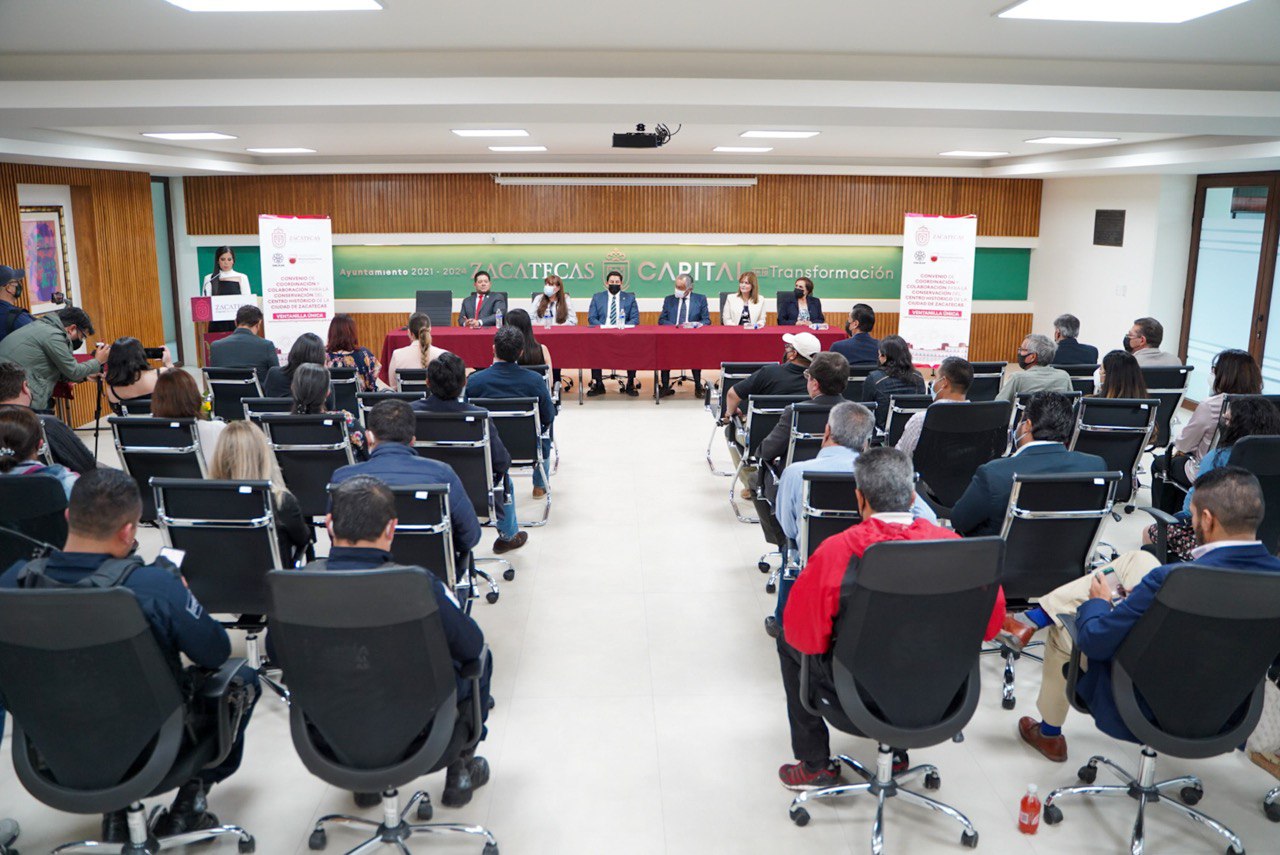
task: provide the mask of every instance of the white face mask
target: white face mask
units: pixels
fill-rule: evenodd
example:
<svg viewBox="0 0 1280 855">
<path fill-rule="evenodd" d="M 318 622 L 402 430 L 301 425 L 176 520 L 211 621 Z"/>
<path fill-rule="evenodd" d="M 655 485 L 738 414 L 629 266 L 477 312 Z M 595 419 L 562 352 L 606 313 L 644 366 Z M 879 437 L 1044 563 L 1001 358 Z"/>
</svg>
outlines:
<svg viewBox="0 0 1280 855">
<path fill-rule="evenodd" d="M 683 298 L 686 294 L 686 292 L 682 290 L 678 287 L 674 288 L 674 293 L 677 298 Z"/>
<path fill-rule="evenodd" d="M 543 292 L 546 297 L 550 299 L 555 299 L 557 292 L 557 288 L 553 286 L 549 285 L 544 285 Z"/>
</svg>

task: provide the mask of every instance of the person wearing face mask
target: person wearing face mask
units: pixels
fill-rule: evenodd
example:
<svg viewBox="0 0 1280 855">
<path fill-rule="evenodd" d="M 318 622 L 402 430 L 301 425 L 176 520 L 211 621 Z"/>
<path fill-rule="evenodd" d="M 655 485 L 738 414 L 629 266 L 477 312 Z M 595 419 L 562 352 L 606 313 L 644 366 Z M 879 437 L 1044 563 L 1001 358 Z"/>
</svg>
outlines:
<svg viewBox="0 0 1280 855">
<path fill-rule="evenodd" d="M 817 324 L 825 324 L 825 319 L 819 299 L 812 296 L 814 287 L 812 280 L 807 277 L 796 278 L 793 299 L 779 299 L 777 310 L 777 325 L 798 325 L 811 326 Z"/>
<path fill-rule="evenodd" d="M 665 297 L 657 325 L 682 327 L 686 324 L 710 325 L 710 319 L 708 302 L 705 296 L 695 293 L 692 277 L 688 274 L 678 274 L 674 282 L 674 294 Z M 660 395 L 665 396 L 675 394 L 670 384 L 670 371 L 665 369 L 660 372 Z M 692 374 L 695 386 L 695 397 L 702 397 L 704 390 L 701 379 L 701 369 L 693 369 Z"/>
<path fill-rule="evenodd" d="M 1023 371 L 1007 374 L 1004 385 L 997 394 L 996 399 L 1011 402 L 1016 401 L 1018 395 L 1043 391 L 1066 392 L 1073 391 L 1070 376 L 1063 370 L 1051 367 L 1056 349 L 1054 342 L 1044 335 L 1030 334 L 1023 340 L 1016 355 L 1017 363 Z"/>
<path fill-rule="evenodd" d="M 77 383 L 101 371 L 110 353 L 110 345 L 100 345 L 94 352 L 94 357 L 84 362 L 78 362 L 73 354 L 95 331 L 89 316 L 79 307 L 69 307 L 56 312 L 44 315 L 35 322 L 18 329 L 0 341 L 0 362 L 9 362 L 25 367 L 31 394 L 31 407 L 38 410 L 49 409 L 53 386 L 60 381 Z"/>
<path fill-rule="evenodd" d="M 529 313 L 535 325 L 545 325 L 548 318 L 553 326 L 577 325 L 577 315 L 572 306 L 561 277 L 553 274 L 545 277 L 542 293 L 533 298 Z"/>
<path fill-rule="evenodd" d="M 474 293 L 465 297 L 462 301 L 457 318 L 458 325 L 470 328 L 491 327 L 496 326 L 498 313 L 506 315 L 507 307 L 506 294 L 491 292 L 491 280 L 488 271 L 480 270 L 473 275 Z"/>
<path fill-rule="evenodd" d="M 608 327 L 637 326 L 640 320 L 638 306 L 635 296 L 623 290 L 623 275 L 615 270 L 607 273 L 605 290 L 594 294 L 589 305 L 588 322 L 591 327 Z M 602 369 L 591 369 L 592 380 L 587 395 L 593 397 L 605 394 Z M 628 396 L 636 397 L 639 393 L 635 383 L 636 370 L 628 370 L 626 384 L 623 390 Z"/>
<path fill-rule="evenodd" d="M 24 270 L 0 265 L 0 341 L 13 331 L 34 322 L 35 318 L 18 303 L 23 291 Z"/>
<path fill-rule="evenodd" d="M 763 324 L 765 315 L 765 302 L 760 298 L 758 281 L 755 273 L 750 270 L 740 275 L 737 293 L 728 295 L 725 300 L 722 315 L 722 324 L 726 326 L 742 326 Z"/>
<path fill-rule="evenodd" d="M 1178 366 L 1183 363 L 1176 354 L 1164 352 L 1160 348 L 1163 338 L 1163 325 L 1151 316 L 1136 319 L 1123 340 L 1123 348 L 1134 356 L 1142 367 Z"/>
</svg>

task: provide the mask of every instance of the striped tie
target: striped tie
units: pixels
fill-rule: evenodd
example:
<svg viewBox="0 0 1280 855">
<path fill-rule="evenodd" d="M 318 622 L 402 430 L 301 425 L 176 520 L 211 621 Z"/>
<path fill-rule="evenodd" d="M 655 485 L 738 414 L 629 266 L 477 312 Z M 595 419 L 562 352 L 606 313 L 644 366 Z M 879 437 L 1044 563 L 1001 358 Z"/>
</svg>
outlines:
<svg viewBox="0 0 1280 855">
<path fill-rule="evenodd" d="M 617 295 L 611 295 L 610 302 L 610 306 L 608 322 L 609 325 L 616 325 L 618 322 L 618 299 Z"/>
</svg>

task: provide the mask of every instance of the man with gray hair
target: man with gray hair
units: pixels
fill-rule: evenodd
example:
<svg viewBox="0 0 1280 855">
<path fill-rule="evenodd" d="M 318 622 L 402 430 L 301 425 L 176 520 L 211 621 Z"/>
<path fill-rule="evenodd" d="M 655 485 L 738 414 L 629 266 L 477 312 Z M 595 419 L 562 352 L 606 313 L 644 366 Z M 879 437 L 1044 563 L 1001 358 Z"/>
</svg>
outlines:
<svg viewBox="0 0 1280 855">
<path fill-rule="evenodd" d="M 1069 314 L 1062 314 L 1054 320 L 1054 340 L 1058 346 L 1053 361 L 1054 365 L 1098 365 L 1098 348 L 1078 342 L 1080 322 L 1076 316 Z"/>
<path fill-rule="evenodd" d="M 692 276 L 684 272 L 675 276 L 674 293 L 665 297 L 657 325 L 680 328 L 687 324 L 710 325 L 710 317 L 708 303 L 705 296 L 695 293 Z M 670 371 L 665 369 L 660 372 L 660 383 L 659 394 L 664 397 L 675 393 L 670 384 Z M 703 391 L 700 369 L 692 369 L 695 397 L 702 397 Z"/>
<path fill-rule="evenodd" d="M 1033 333 L 1025 337 L 1017 353 L 1017 362 L 1022 371 L 1007 375 L 1005 384 L 996 395 L 997 399 L 1014 403 L 1019 394 L 1028 394 L 1041 391 L 1072 392 L 1071 378 L 1065 371 L 1051 367 L 1056 353 L 1056 347 L 1053 341 L 1043 335 Z"/>
</svg>

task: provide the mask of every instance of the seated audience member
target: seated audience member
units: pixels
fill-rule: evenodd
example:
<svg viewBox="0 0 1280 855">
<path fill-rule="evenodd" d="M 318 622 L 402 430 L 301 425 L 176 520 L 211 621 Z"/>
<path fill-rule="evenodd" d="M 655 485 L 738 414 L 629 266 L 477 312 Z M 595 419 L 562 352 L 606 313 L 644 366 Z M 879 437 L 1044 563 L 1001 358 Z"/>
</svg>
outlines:
<svg viewBox="0 0 1280 855">
<path fill-rule="evenodd" d="M 821 341 L 811 333 L 804 332 L 794 334 L 788 333 L 781 336 L 784 346 L 782 363 L 766 365 L 726 390 L 725 416 L 721 424 L 729 425 L 734 416 L 741 418 L 745 416 L 748 398 L 752 395 L 807 395 L 809 382 L 805 375 L 812 361 L 821 351 Z"/>
<path fill-rule="evenodd" d="M 380 402 L 368 412 L 366 419 L 367 441 L 370 451 L 368 461 L 342 467 L 335 471 L 330 481 L 336 484 L 361 475 L 371 476 L 391 486 L 430 484 L 446 484 L 449 488 L 449 506 L 452 523 L 452 536 L 455 552 L 461 556 L 467 555 L 479 542 L 481 535 L 480 523 L 463 484 L 452 468 L 446 464 L 420 456 L 412 446 L 414 440 L 416 421 L 413 409 L 405 401 L 390 400 Z"/>
<path fill-rule="evenodd" d="M 293 342 L 285 366 L 273 366 L 268 372 L 262 389 L 266 397 L 281 398 L 290 397 L 293 378 L 298 367 L 303 364 L 312 364 L 325 367 L 328 358 L 324 341 L 314 333 L 303 333 Z"/>
<path fill-rule="evenodd" d="M 996 395 L 996 399 L 1014 403 L 1018 395 L 1044 391 L 1059 392 L 1073 392 L 1070 376 L 1063 370 L 1051 367 L 1056 349 L 1053 341 L 1042 335 L 1030 333 L 1022 342 L 1016 356 L 1021 371 L 1007 374 L 1004 384 Z"/>
<path fill-rule="evenodd" d="M 367 348 L 359 344 L 355 322 L 351 315 L 341 313 L 334 316 L 330 324 L 326 347 L 328 368 L 356 368 L 357 387 L 359 392 L 372 392 L 378 389 L 378 375 L 381 369 L 380 360 Z"/>
<path fill-rule="evenodd" d="M 884 431 L 892 397 L 909 394 L 924 394 L 925 382 L 922 375 L 914 368 L 911 353 L 904 339 L 896 335 L 889 335 L 879 341 L 878 356 L 879 367 L 868 375 L 863 386 L 863 402 L 876 402 L 876 425 L 878 430 Z"/>
<path fill-rule="evenodd" d="M 1135 320 L 1124 340 L 1124 349 L 1133 354 L 1141 367 L 1178 366 L 1182 364 L 1181 359 L 1175 354 L 1165 352 L 1159 349 L 1163 339 L 1163 326 L 1155 318 L 1143 317 Z"/>
<path fill-rule="evenodd" d="M 394 496 L 385 483 L 374 477 L 361 475 L 344 480 L 333 488 L 331 494 L 332 506 L 325 522 L 333 545 L 327 558 L 303 569 L 342 571 L 374 570 L 398 567 L 390 552 L 397 522 Z M 455 670 L 480 657 L 484 649 L 484 633 L 474 620 L 460 609 L 452 594 L 434 573 L 427 570 Z M 447 765 L 442 805 L 451 808 L 462 807 L 471 801 L 474 791 L 488 782 L 490 773 L 487 761 L 472 748 Z M 459 716 L 469 716 L 472 682 L 456 676 Z M 488 717 L 492 663 L 490 659 L 480 681 L 482 722 Z M 357 794 L 358 803 L 372 806 L 380 801 L 379 793 Z"/>
<path fill-rule="evenodd" d="M 934 404 L 967 403 L 967 393 L 972 382 L 974 373 L 971 363 L 961 357 L 947 357 L 940 364 L 933 383 Z M 901 436 L 895 446 L 909 456 L 913 456 L 923 428 L 926 412 L 920 412 L 912 415 L 905 425 Z"/>
<path fill-rule="evenodd" d="M 461 358 L 451 353 L 444 353 L 427 367 L 430 393 L 422 400 L 413 402 L 411 406 L 415 412 L 471 413 L 484 415 L 489 423 L 490 452 L 495 486 L 501 485 L 503 492 L 503 502 L 496 507 L 498 536 L 492 549 L 499 555 L 522 546 L 528 541 L 528 533 L 519 529 L 512 481 L 508 473 L 512 460 L 486 410 L 465 402 L 462 397 L 466 386 L 465 365 Z"/>
<path fill-rule="evenodd" d="M 839 353 L 816 353 L 804 374 L 807 393 L 813 403 L 833 406 L 845 401 L 843 394 L 849 377 L 849 364 Z M 771 462 L 785 457 L 790 437 L 790 428 L 793 408 L 789 403 L 783 410 L 776 425 L 761 443 L 759 454 L 762 461 Z"/>
<path fill-rule="evenodd" d="M 432 344 L 432 330 L 430 317 L 426 313 L 416 312 L 410 315 L 407 327 L 411 343 L 392 352 L 388 367 L 388 379 L 393 388 L 397 387 L 397 372 L 402 369 L 426 369 L 432 361 L 447 351 Z"/>
<path fill-rule="evenodd" d="M 164 371 L 157 380 L 152 396 L 151 415 L 156 418 L 189 418 L 196 419 L 197 434 L 201 448 L 201 453 L 207 468 L 212 460 L 220 434 L 228 423 L 218 420 L 210 420 L 204 410 L 204 403 L 194 380 L 185 370 Z"/>
<path fill-rule="evenodd" d="M 688 324 L 710 325 L 710 317 L 707 299 L 704 295 L 695 293 L 693 279 L 689 274 L 678 274 L 674 281 L 674 294 L 665 295 L 661 312 L 658 319 L 658 326 L 681 326 Z M 660 395 L 665 396 L 675 393 L 670 384 L 670 371 L 664 368 L 660 373 Z M 700 369 L 692 369 L 695 397 L 702 397 L 704 392 Z"/>
<path fill-rule="evenodd" d="M 488 271 L 480 270 L 473 275 L 474 292 L 462 300 L 457 318 L 457 325 L 472 328 L 496 326 L 498 314 L 505 314 L 507 307 L 506 295 L 491 291 L 491 280 Z"/>
<path fill-rule="evenodd" d="M 221 667 L 232 653 L 226 630 L 204 608 L 183 582 L 175 566 L 162 557 L 149 564 L 134 554 L 142 505 L 136 482 L 123 471 L 103 467 L 84 475 L 73 488 L 67 513 L 69 530 L 65 547 L 46 558 L 18 562 L 0 576 L 1 588 L 70 588 L 98 572 L 115 570 L 123 575 L 117 584 L 133 592 L 162 652 L 183 688 L 188 712 L 188 727 L 199 727 L 207 717 L 199 692 L 208 673 Z M 245 666 L 236 675 L 248 687 L 250 702 L 243 716 L 230 753 L 219 765 L 204 769 L 180 787 L 170 807 L 151 831 L 159 837 L 219 826 L 218 818 L 207 810 L 206 791 L 238 770 L 243 754 L 244 736 L 257 695 L 257 676 Z M 125 809 L 104 815 L 102 841 L 121 844 L 129 840 Z M 184 669 L 180 656 L 194 663 Z"/>
<path fill-rule="evenodd" d="M 465 390 L 467 399 L 486 398 L 537 398 L 540 426 L 545 435 L 555 418 L 555 407 L 544 379 L 540 375 L 521 366 L 518 362 L 525 349 L 525 339 L 517 328 L 505 326 L 498 329 L 494 336 L 494 364 L 488 368 L 474 372 L 467 381 Z M 539 498 L 545 495 L 546 473 L 535 469 L 533 476 L 533 497 Z M 545 437 L 542 441 L 543 460 L 550 460 L 551 440 Z"/>
<path fill-rule="evenodd" d="M 778 304 L 777 319 L 778 325 L 783 326 L 825 324 L 825 317 L 822 311 L 820 300 L 813 296 L 814 284 L 810 278 L 802 276 L 795 280 L 794 300 L 783 300 Z"/>
<path fill-rule="evenodd" d="M 757 275 L 750 270 L 740 274 L 737 293 L 727 295 L 722 312 L 722 325 L 727 326 L 738 326 L 759 325 L 765 323 L 766 303 L 760 296 Z"/>
<path fill-rule="evenodd" d="M 1098 349 L 1094 346 L 1083 344 L 1078 341 L 1080 322 L 1078 318 L 1070 314 L 1064 314 L 1057 317 L 1054 322 L 1054 341 L 1057 347 L 1051 364 L 1058 365 L 1093 365 L 1098 363 Z"/>
<path fill-rule="evenodd" d="M 1147 387 L 1139 365 L 1133 355 L 1121 350 L 1113 350 L 1105 355 L 1096 373 L 1096 396 L 1101 398 L 1122 399 L 1144 399 L 1148 397 Z"/>
<path fill-rule="evenodd" d="M 275 525 L 283 566 L 291 567 L 313 543 L 312 528 L 303 516 L 297 498 L 284 486 L 283 477 L 263 431 L 251 422 L 243 420 L 229 423 L 218 439 L 208 471 L 209 479 L 240 481 L 267 481 L 271 483 L 275 506 Z"/>
<path fill-rule="evenodd" d="M 134 337 L 121 337 L 111 345 L 111 353 L 104 367 L 104 379 L 108 401 L 119 412 L 118 405 L 136 398 L 144 398 L 152 394 L 159 373 L 174 367 L 167 347 L 163 347 L 162 366 L 159 370 L 151 368 L 142 343 Z"/>
<path fill-rule="evenodd" d="M 1211 395 L 1200 402 L 1174 441 L 1172 455 L 1155 457 L 1161 469 L 1166 467 L 1172 481 L 1188 488 L 1197 475 L 1199 463 L 1208 452 L 1217 432 L 1226 395 L 1260 395 L 1262 390 L 1262 375 L 1258 365 L 1247 351 L 1228 348 L 1215 356 L 1210 369 L 1213 376 Z"/>
<path fill-rule="evenodd" d="M 980 466 L 949 516 L 955 532 L 968 536 L 998 535 L 1001 531 L 1012 489 L 1012 479 L 1015 474 L 1034 474 L 1108 471 L 1104 459 L 1095 455 L 1067 450 L 1065 443 L 1069 440 L 1075 421 L 1072 404 L 1068 396 L 1055 392 L 1039 392 L 1032 396 L 1015 431 L 1016 451 L 1010 456 L 993 460 Z"/>
<path fill-rule="evenodd" d="M 279 357 L 274 343 L 263 338 L 264 321 L 262 312 L 256 305 L 244 305 L 237 310 L 235 318 L 236 329 L 225 337 L 209 345 L 209 366 L 221 368 L 254 368 L 260 384 L 264 383 L 270 368 L 279 366 Z"/>
<path fill-rule="evenodd" d="M 1198 468 L 1198 474 L 1202 475 L 1227 465 L 1235 444 L 1248 436 L 1280 436 L 1280 411 L 1267 399 L 1252 396 L 1233 400 L 1227 410 L 1218 446 L 1203 458 Z M 1195 492 L 1194 487 L 1186 494 L 1181 511 L 1175 515 L 1180 522 L 1168 526 L 1166 533 L 1167 554 L 1170 561 L 1178 560 L 1189 561 L 1198 543 L 1191 522 L 1191 507 Z M 1157 533 L 1157 526 L 1153 524 L 1144 531 L 1143 544 L 1153 543 Z"/>
<path fill-rule="evenodd" d="M 862 554 L 875 543 L 894 541 L 956 539 L 956 533 L 912 516 L 914 472 L 908 456 L 893 448 L 875 448 L 860 455 L 854 463 L 857 505 L 863 521 L 839 534 L 828 537 L 815 551 L 792 587 L 784 612 L 782 637 L 777 643 L 787 704 L 793 754 L 798 762 L 781 766 L 778 774 L 784 786 L 795 791 L 836 785 L 840 774 L 839 763 L 831 758 L 827 726 L 823 718 L 806 710 L 800 696 L 801 656 L 810 655 L 810 689 L 821 697 L 836 699 L 831 672 L 831 641 L 839 610 L 842 588 L 852 581 Z M 1002 623 L 1006 604 L 1000 591 L 984 638 L 994 638 Z M 894 772 L 904 771 L 908 763 L 906 751 L 894 749 Z"/>
<path fill-rule="evenodd" d="M 851 365 L 868 365 L 877 363 L 879 358 L 879 340 L 872 336 L 871 332 L 875 324 L 875 314 L 873 309 L 865 303 L 858 303 L 853 306 L 845 328 L 849 337 L 832 345 L 830 350 L 843 354 Z"/>
<path fill-rule="evenodd" d="M 28 311 L 18 304 L 23 288 L 24 271 L 0 264 L 0 340 L 15 330 L 34 322 L 35 318 Z M 0 846 L 5 845 L 3 823 L 9 820 L 0 820 Z"/>
<path fill-rule="evenodd" d="M 1192 524 L 1202 545 L 1190 556 L 1197 565 L 1232 570 L 1280 572 L 1280 563 L 1256 537 L 1264 514 L 1264 496 L 1256 476 L 1241 468 L 1227 466 L 1199 476 L 1191 509 Z M 1076 616 L 1077 645 L 1087 660 L 1087 669 L 1077 681 L 1077 695 L 1088 707 L 1099 729 L 1113 738 L 1135 742 L 1139 741 L 1121 721 L 1111 686 L 1111 661 L 1140 617 L 1145 613 L 1177 562 L 1153 569 L 1118 604 L 1112 605 L 1110 587 L 1095 575 L 1089 591 L 1089 599 L 1079 606 Z"/>
<path fill-rule="evenodd" d="M 0 475 L 24 476 L 35 475 L 54 478 L 60 482 L 68 498 L 79 475 L 58 464 L 46 465 L 37 458 L 41 441 L 40 421 L 34 412 L 26 406 L 0 406 Z"/>
<path fill-rule="evenodd" d="M 561 278 L 557 275 L 551 274 L 544 279 L 543 293 L 532 299 L 528 314 L 540 324 L 546 325 L 548 320 L 554 326 L 577 325 L 577 317 Z"/>
<path fill-rule="evenodd" d="M 361 430 L 353 414 L 345 410 L 335 411 L 329 409 L 332 392 L 331 377 L 328 369 L 322 366 L 304 362 L 295 369 L 290 392 L 294 402 L 293 413 L 299 415 L 316 415 L 329 414 L 342 417 L 346 423 L 348 435 L 353 449 L 359 460 L 367 457 L 365 432 Z"/>
<path fill-rule="evenodd" d="M 640 321 L 638 304 L 634 295 L 624 290 L 622 274 L 618 271 L 609 271 L 606 277 L 606 289 L 592 295 L 588 311 L 588 325 L 593 327 L 637 326 Z M 586 395 L 595 396 L 605 394 L 602 369 L 591 369 L 591 384 Z M 628 369 L 625 394 L 634 397 L 639 396 L 635 385 L 636 371 Z"/>
<path fill-rule="evenodd" d="M 515 328 L 521 332 L 523 339 L 523 347 L 517 363 L 523 366 L 545 365 L 551 368 L 552 364 L 550 352 L 546 345 L 539 343 L 535 335 L 532 323 L 529 314 L 523 309 L 513 309 L 504 319 L 504 324 Z"/>
<path fill-rule="evenodd" d="M 9 362 L 26 368 L 33 408 L 41 410 L 49 409 L 53 387 L 59 382 L 77 383 L 101 371 L 110 356 L 110 345 L 102 345 L 93 351 L 93 358 L 81 363 L 73 353 L 95 333 L 92 322 L 84 310 L 77 307 L 70 307 L 42 316 L 35 322 L 14 330 L 0 341 L 0 362 Z"/>
<path fill-rule="evenodd" d="M 68 425 L 53 415 L 37 413 L 45 432 L 45 437 L 54 461 L 74 472 L 83 474 L 98 467 L 91 452 Z M 26 380 L 26 371 L 20 366 L 6 362 L 0 362 L 0 405 L 10 405 L 31 408 L 31 392 Z"/>
</svg>

